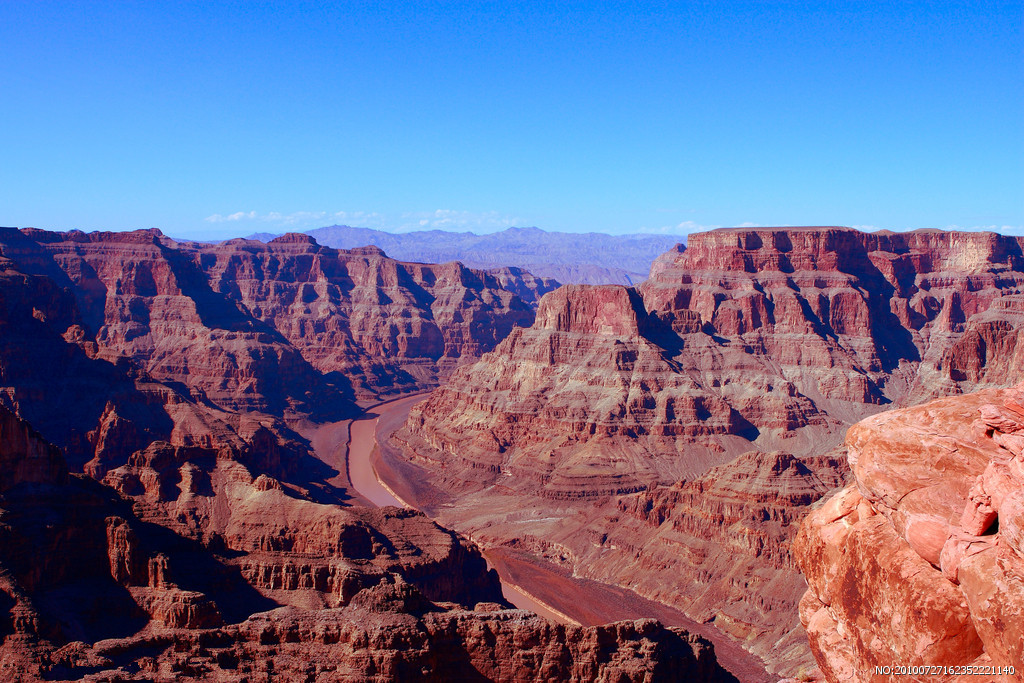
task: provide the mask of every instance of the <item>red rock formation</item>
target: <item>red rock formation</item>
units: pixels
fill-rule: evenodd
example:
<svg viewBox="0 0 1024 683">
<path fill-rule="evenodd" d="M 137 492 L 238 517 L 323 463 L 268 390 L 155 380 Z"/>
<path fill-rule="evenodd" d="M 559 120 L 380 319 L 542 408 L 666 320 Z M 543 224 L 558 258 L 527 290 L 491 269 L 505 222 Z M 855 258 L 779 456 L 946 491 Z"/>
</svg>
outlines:
<svg viewBox="0 0 1024 683">
<path fill-rule="evenodd" d="M 0 234 L 0 249 L 23 273 L 46 277 L 71 290 L 81 311 L 81 336 L 96 343 L 101 351 L 131 358 L 153 378 L 182 385 L 197 397 L 228 410 L 256 410 L 273 413 L 323 411 L 338 392 L 368 398 L 432 386 L 458 363 L 490 349 L 515 326 L 532 323 L 532 308 L 501 285 L 503 281 L 524 293 L 552 287 L 523 272 L 505 272 L 500 278 L 453 263 L 438 265 L 398 263 L 373 246 L 347 251 L 323 248 L 307 235 L 288 234 L 267 244 L 235 239 L 222 244 L 177 243 L 154 230 L 125 233 L 65 233 L 4 229 Z"/>
<path fill-rule="evenodd" d="M 723 453 L 743 440 L 733 435 L 748 426 L 729 406 L 704 390 L 702 384 L 681 371 L 663 347 L 652 341 L 648 320 L 638 293 L 619 286 L 588 287 L 569 284 L 543 298 L 533 328 L 516 330 L 479 364 L 456 375 L 456 379 L 434 393 L 429 401 L 414 408 L 404 438 L 418 445 L 416 452 L 478 481 L 530 488 L 555 499 L 592 497 L 639 490 L 655 482 L 672 480 L 701 471 L 707 459 L 723 460 Z"/>
<path fill-rule="evenodd" d="M 864 234 L 847 228 L 724 230 L 692 235 L 689 248 L 659 260 L 641 291 L 617 287 L 565 287 L 543 298 L 533 328 L 516 331 L 477 365 L 465 369 L 413 414 L 406 437 L 420 456 L 457 463 L 496 477 L 508 473 L 518 482 L 527 478 L 549 495 L 601 495 L 693 476 L 755 444 L 806 453 L 837 443 L 844 425 L 907 396 L 910 383 L 916 383 L 915 395 L 969 386 L 1012 340 L 1020 316 L 1014 295 L 1024 283 L 1020 244 L 1014 239 L 979 233 Z M 970 331 L 959 348 L 952 348 L 965 329 Z"/>
<path fill-rule="evenodd" d="M 558 288 L 561 284 L 556 280 L 549 277 L 539 277 L 524 269 L 512 266 L 488 269 L 487 272 L 495 277 L 502 288 L 515 294 L 525 302 L 535 305 L 543 295 Z"/>
<path fill-rule="evenodd" d="M 506 681 L 575 681 L 612 680 L 627 683 L 654 680 L 693 680 L 717 683 L 737 680 L 717 666 L 710 644 L 677 629 L 665 629 L 651 619 L 588 628 L 556 626 L 528 613 L 516 610 L 491 611 L 484 603 L 475 611 L 426 605 L 416 615 L 399 613 L 375 599 L 368 604 L 337 610 L 305 611 L 282 609 L 257 615 L 239 624 L 206 631 L 173 631 L 105 641 L 94 646 L 71 644 L 53 652 L 32 672 L 50 677 L 113 676 L 118 680 L 246 680 L 271 677 L 286 680 L 349 680 L 445 682 L 455 680 Z"/>
<path fill-rule="evenodd" d="M 248 316 L 233 302 L 213 290 L 192 255 L 155 230 L 126 233 L 57 233 L 5 230 L 0 237 L 0 248 L 23 272 L 45 276 L 71 289 L 77 301 L 87 336 L 92 332 L 100 351 L 130 358 L 155 379 L 179 384 L 196 396 L 229 410 L 257 410 L 281 414 L 288 409 L 310 410 L 308 400 L 328 402 L 326 388 L 320 375 L 274 330 Z"/>
<path fill-rule="evenodd" d="M 216 246 L 188 245 L 216 291 L 241 304 L 251 315 L 281 333 L 320 372 L 340 372 L 355 385 L 356 394 L 364 398 L 409 391 L 436 384 L 439 377 L 446 376 L 456 364 L 493 348 L 514 326 L 529 325 L 534 317 L 531 308 L 502 284 L 529 292 L 533 277 L 523 271 L 506 273 L 500 278 L 453 263 L 439 265 L 402 263 L 386 257 L 378 247 L 366 247 L 345 251 L 321 247 L 309 235 L 289 234 L 266 243 L 235 239 Z"/>
<path fill-rule="evenodd" d="M 1021 379 L 1016 341 L 1024 266 L 1020 239 L 981 233 L 863 233 L 846 228 L 726 229 L 691 236 L 688 246 L 660 257 L 642 287 L 565 287 L 542 298 L 534 327 L 516 331 L 477 363 L 457 371 L 450 382 L 417 407 L 395 439 L 441 493 L 436 501 L 424 501 L 446 524 L 492 543 L 512 543 L 571 565 L 575 571 L 638 587 L 645 594 L 672 602 L 697 618 L 709 618 L 703 599 L 742 600 L 736 621 L 724 625 L 750 648 L 795 674 L 801 658 L 776 646 L 781 629 L 793 632 L 799 586 L 786 547 L 809 499 L 785 517 L 785 530 L 774 529 L 772 511 L 748 509 L 767 518 L 737 530 L 726 513 L 702 532 L 714 549 L 693 559 L 685 556 L 697 542 L 678 543 L 675 560 L 668 551 L 638 558 L 636 550 L 661 533 L 652 527 L 613 549 L 597 538 L 615 538 L 620 517 L 599 512 L 612 496 L 653 488 L 655 497 L 684 478 L 691 482 L 708 473 L 718 480 L 747 475 L 750 463 L 735 457 L 747 450 L 784 451 L 804 459 L 837 446 L 847 425 L 892 405 Z M 818 471 L 823 481 L 840 482 L 844 465 L 835 460 Z M 672 566 L 686 570 L 683 590 L 674 593 L 665 579 Z M 729 496 L 711 486 L 706 508 L 728 507 Z M 450 492 L 459 493 L 459 509 L 441 507 Z M 645 570 L 660 576 L 661 586 L 639 579 Z M 761 596 L 767 590 L 777 602 L 769 608 Z M 728 551 L 742 540 L 750 544 L 742 552 Z M 601 547 L 607 559 L 596 558 L 592 549 Z M 759 582 L 739 578 L 760 573 Z M 827 489 L 810 487 L 818 497 Z"/>
<path fill-rule="evenodd" d="M 41 484 L 61 484 L 67 481 L 67 471 L 65 462 L 58 449 L 44 442 L 34 429 L 3 406 L 0 406 L 0 442 L 4 446 L 0 453 L 0 493 L 22 483 Z"/>
<path fill-rule="evenodd" d="M 857 424 L 848 434 L 850 461 L 856 481 L 807 518 L 801 529 L 794 552 L 810 586 L 799 607 L 815 656 L 828 680 L 898 680 L 900 674 L 874 675 L 875 668 L 899 664 L 912 666 L 987 667 L 986 680 L 1019 680 L 1024 663 L 1024 536 L 1021 532 L 1024 508 L 1024 384 L 1012 390 L 988 390 L 876 416 Z M 920 676 L 921 680 L 961 680 L 948 671 L 939 676 Z"/>
<path fill-rule="evenodd" d="M 14 415 L 0 407 L 0 450 L 9 468 L 0 496 L 0 667 L 13 680 L 95 677 L 123 680 L 240 678 L 249 676 L 318 677 L 389 681 L 476 678 L 487 680 L 598 680 L 642 681 L 657 678 L 735 681 L 717 665 L 709 642 L 650 620 L 587 628 L 557 626 L 525 612 L 503 609 L 496 579 L 477 550 L 419 514 L 408 510 L 343 509 L 290 496 L 284 485 L 264 474 L 255 478 L 229 452 L 155 444 L 106 477 L 135 499 L 134 507 L 105 486 L 80 475 L 69 478 L 57 452 Z"/>
</svg>

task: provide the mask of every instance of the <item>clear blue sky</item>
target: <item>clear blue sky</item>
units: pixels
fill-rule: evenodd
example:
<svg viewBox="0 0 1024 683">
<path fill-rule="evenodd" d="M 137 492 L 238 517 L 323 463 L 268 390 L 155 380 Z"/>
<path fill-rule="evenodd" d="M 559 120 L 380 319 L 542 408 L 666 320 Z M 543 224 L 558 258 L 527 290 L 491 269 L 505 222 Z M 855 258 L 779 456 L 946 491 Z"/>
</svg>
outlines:
<svg viewBox="0 0 1024 683">
<path fill-rule="evenodd" d="M 173 235 L 210 238 L 344 223 L 396 230 L 437 226 L 487 232 L 513 224 L 572 231 L 689 231 L 701 225 L 844 224 L 894 229 L 993 226 L 1009 232 L 1024 227 L 1024 4 L 1020 2 L 649 2 L 169 3 L 4 1 L 0 3 L 0 225 L 86 230 L 158 227 Z"/>
</svg>

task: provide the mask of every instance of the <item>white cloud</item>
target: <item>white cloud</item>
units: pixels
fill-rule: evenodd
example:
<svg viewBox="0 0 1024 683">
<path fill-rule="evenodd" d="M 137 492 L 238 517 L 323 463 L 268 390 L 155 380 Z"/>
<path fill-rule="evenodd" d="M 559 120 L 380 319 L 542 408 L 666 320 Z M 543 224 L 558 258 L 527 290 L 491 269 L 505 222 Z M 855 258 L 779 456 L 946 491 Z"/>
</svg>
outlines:
<svg viewBox="0 0 1024 683">
<path fill-rule="evenodd" d="M 318 225 L 328 216 L 327 212 L 321 211 L 316 212 L 302 211 L 285 214 L 278 212 L 272 212 L 261 214 L 255 211 L 239 211 L 228 215 L 214 214 L 205 218 L 206 222 L 215 223 L 249 221 L 274 224 L 286 226 L 299 225 L 312 222 Z"/>
<path fill-rule="evenodd" d="M 219 214 L 214 214 L 204 219 L 207 222 L 216 223 L 227 222 L 231 222 L 250 219 L 254 219 L 258 216 L 255 211 L 246 212 L 240 211 L 226 216 Z"/>
</svg>

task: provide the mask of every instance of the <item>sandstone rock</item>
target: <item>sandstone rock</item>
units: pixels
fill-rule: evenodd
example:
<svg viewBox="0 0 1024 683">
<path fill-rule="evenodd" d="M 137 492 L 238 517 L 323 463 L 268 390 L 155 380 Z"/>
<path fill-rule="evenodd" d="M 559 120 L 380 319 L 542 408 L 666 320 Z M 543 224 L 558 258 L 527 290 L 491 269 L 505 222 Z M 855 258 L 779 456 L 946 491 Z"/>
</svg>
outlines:
<svg viewBox="0 0 1024 683">
<path fill-rule="evenodd" d="M 503 288 L 503 283 L 524 293 L 549 290 L 554 283 L 535 279 L 524 271 L 505 271 L 497 275 L 467 268 L 456 262 L 437 265 L 397 262 L 373 246 L 349 251 L 321 247 L 309 235 L 289 234 L 265 244 L 246 240 L 231 240 L 215 247 L 192 245 L 188 247 L 210 281 L 212 288 L 238 303 L 255 318 L 282 334 L 314 368 L 324 373 L 340 372 L 353 384 L 356 395 L 362 398 L 405 392 L 432 385 L 466 359 L 474 359 L 491 348 L 516 326 L 527 326 L 533 321 L 533 310 L 513 292 Z"/>
<path fill-rule="evenodd" d="M 450 680 L 468 676 L 494 680 L 671 680 L 736 681 L 717 664 L 709 642 L 650 620 L 587 628 L 557 626 L 524 611 L 503 609 L 495 580 L 477 551 L 417 513 L 407 510 L 348 510 L 287 497 L 280 486 L 256 486 L 241 464 L 228 459 L 209 472 L 215 490 L 194 492 L 184 500 L 192 514 L 202 513 L 201 498 L 217 498 L 201 530 L 223 539 L 227 556 L 203 548 L 135 516 L 130 506 L 99 484 L 80 476 L 11 487 L 0 495 L 0 620 L 5 638 L 0 645 L 0 668 L 14 679 L 97 679 L 142 680 L 317 676 L 345 680 Z M 255 608 L 275 607 L 265 596 L 335 590 L 343 609 L 285 608 L 253 615 Z M 3 430 L 25 459 L 55 450 L 11 416 L 19 430 Z M 173 454 L 152 452 L 135 463 L 158 471 L 200 471 L 177 463 L 177 456 L 202 454 L 201 450 Z M 158 487 L 150 506 L 135 506 L 156 521 L 173 501 L 180 517 L 182 497 L 166 498 L 169 489 Z M 243 589 L 224 564 L 232 561 L 264 596 Z"/>
<path fill-rule="evenodd" d="M 603 681 L 696 680 L 714 683 L 736 680 L 716 665 L 710 643 L 675 629 L 666 629 L 652 619 L 587 628 L 556 626 L 524 611 L 507 610 L 485 613 L 435 608 L 418 617 L 390 612 L 370 611 L 354 605 L 343 610 L 305 611 L 282 609 L 256 615 L 241 624 L 203 631 L 169 631 L 156 636 L 102 641 L 91 647 L 63 648 L 44 671 L 50 676 L 77 677 L 90 669 L 100 675 L 115 675 L 121 680 L 143 680 L 155 678 L 236 680 L 267 677 L 294 679 L 398 681 L 486 680 L 491 681 Z M 114 665 L 115 660 L 141 662 L 135 670 Z"/>
<path fill-rule="evenodd" d="M 801 606 L 801 620 L 807 629 L 812 648 L 827 680 L 872 680 L 873 667 L 896 661 L 909 665 L 960 666 L 980 663 L 997 669 L 991 680 L 1016 680 L 1006 667 L 1021 671 L 1024 661 L 1020 635 L 1024 630 L 1024 559 L 1020 519 L 1024 518 L 1024 475 L 1013 466 L 1020 456 L 1000 445 L 995 434 L 1016 432 L 1022 424 L 1015 413 L 1021 388 L 989 390 L 876 416 L 851 427 L 847 438 L 855 483 L 805 519 L 793 550 L 810 586 Z M 865 518 L 851 503 L 863 496 L 871 514 Z M 951 673 L 921 680 L 958 680 Z M 971 429 L 979 414 L 987 430 Z"/>
</svg>

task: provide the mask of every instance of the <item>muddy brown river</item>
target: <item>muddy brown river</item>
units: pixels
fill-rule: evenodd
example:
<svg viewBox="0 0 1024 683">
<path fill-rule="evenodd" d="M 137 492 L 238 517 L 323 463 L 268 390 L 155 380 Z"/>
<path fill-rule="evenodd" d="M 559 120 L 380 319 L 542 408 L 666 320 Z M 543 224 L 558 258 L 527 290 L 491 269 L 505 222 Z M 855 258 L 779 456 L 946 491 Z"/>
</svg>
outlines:
<svg viewBox="0 0 1024 683">
<path fill-rule="evenodd" d="M 563 570 L 532 558 L 522 558 L 498 548 L 484 551 L 489 567 L 496 569 L 500 577 L 504 597 L 517 608 L 525 609 L 562 624 L 592 625 L 642 617 L 657 618 L 667 625 L 682 626 L 711 640 L 714 644 L 719 661 L 743 683 L 765 683 L 778 679 L 767 674 L 759 660 L 712 627 L 692 621 L 678 610 L 646 599 L 626 589 L 567 576 Z M 392 431 L 404 422 L 412 406 L 427 397 L 422 394 L 388 401 L 369 407 L 363 416 L 354 420 L 320 427 L 313 441 L 322 458 L 347 474 L 347 479 L 358 496 L 374 506 L 415 507 L 396 495 L 395 489 L 402 489 L 396 481 L 394 487 L 381 478 L 373 462 L 379 439 L 387 439 Z M 582 604 L 589 608 L 581 612 Z"/>
</svg>

